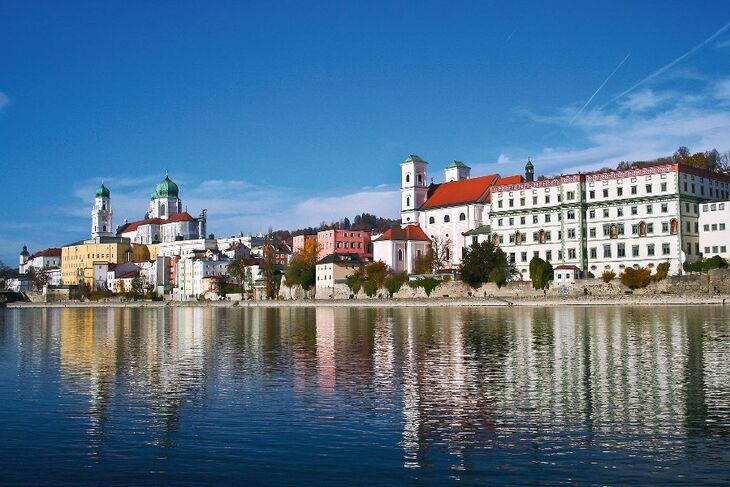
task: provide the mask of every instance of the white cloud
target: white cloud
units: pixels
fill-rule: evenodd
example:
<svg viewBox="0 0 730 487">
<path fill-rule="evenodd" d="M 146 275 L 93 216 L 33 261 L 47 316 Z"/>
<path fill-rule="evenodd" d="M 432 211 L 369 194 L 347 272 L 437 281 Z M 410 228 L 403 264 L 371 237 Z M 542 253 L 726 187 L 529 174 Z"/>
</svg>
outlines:
<svg viewBox="0 0 730 487">
<path fill-rule="evenodd" d="M 509 164 L 513 162 L 514 162 L 508 155 L 504 153 L 500 153 L 497 159 L 497 164 Z"/>
<path fill-rule="evenodd" d="M 714 83 L 706 82 L 691 92 L 672 90 L 661 91 L 646 89 L 628 94 L 620 105 L 607 109 L 596 108 L 582 113 L 569 129 L 571 107 L 564 107 L 546 115 L 522 109 L 518 112 L 534 122 L 554 125 L 571 140 L 581 141 L 579 145 L 571 147 L 547 147 L 538 150 L 521 148 L 518 153 L 531 152 L 538 172 L 546 174 L 567 173 L 611 166 L 622 160 L 645 160 L 671 154 L 682 144 L 696 151 L 712 149 L 727 150 L 730 143 L 727 138 L 730 128 L 730 113 L 724 104 L 718 105 L 717 101 L 730 102 L 730 77 Z M 508 159 L 515 160 L 514 156 L 505 154 Z"/>
<path fill-rule="evenodd" d="M 9 98 L 8 97 L 5 93 L 1 92 L 0 93 L 0 110 L 4 109 L 10 102 Z"/>
</svg>

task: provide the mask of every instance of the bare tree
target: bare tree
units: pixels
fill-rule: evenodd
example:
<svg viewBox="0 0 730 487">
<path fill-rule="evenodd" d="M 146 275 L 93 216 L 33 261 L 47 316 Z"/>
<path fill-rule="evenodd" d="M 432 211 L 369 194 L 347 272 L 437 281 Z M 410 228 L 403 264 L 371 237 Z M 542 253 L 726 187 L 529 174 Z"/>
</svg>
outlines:
<svg viewBox="0 0 730 487">
<path fill-rule="evenodd" d="M 452 241 L 448 238 L 434 237 L 431 243 L 431 250 L 433 257 L 433 266 L 434 272 L 441 272 L 449 267 L 450 269 Z"/>
</svg>

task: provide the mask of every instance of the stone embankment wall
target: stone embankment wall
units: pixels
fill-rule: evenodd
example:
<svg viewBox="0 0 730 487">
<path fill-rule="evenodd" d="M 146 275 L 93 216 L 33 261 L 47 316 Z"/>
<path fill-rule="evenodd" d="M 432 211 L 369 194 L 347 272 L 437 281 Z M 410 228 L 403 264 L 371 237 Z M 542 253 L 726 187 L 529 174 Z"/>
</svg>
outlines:
<svg viewBox="0 0 730 487">
<path fill-rule="evenodd" d="M 696 295 L 717 292 L 721 294 L 730 294 L 730 269 L 712 270 L 709 274 L 696 274 L 681 276 L 671 276 L 661 281 L 652 283 L 645 289 L 630 290 L 617 279 L 605 284 L 601 279 L 578 280 L 571 284 L 552 284 L 546 291 L 533 289 L 531 283 L 526 281 L 511 282 L 500 288 L 495 283 L 487 283 L 475 289 L 460 281 L 451 281 L 440 284 L 427 296 L 423 287 L 412 288 L 406 283 L 393 295 L 394 299 L 458 298 L 479 297 L 506 299 L 523 299 L 547 297 L 566 297 L 573 298 L 585 296 L 602 297 L 615 297 L 628 294 L 641 295 Z M 356 295 L 344 284 L 336 284 L 334 288 L 322 288 L 305 292 L 299 286 L 289 287 L 282 285 L 278 298 L 289 300 L 314 299 L 318 300 L 367 299 L 380 299 L 388 297 L 388 291 L 380 288 L 373 298 L 368 297 L 362 289 Z"/>
</svg>

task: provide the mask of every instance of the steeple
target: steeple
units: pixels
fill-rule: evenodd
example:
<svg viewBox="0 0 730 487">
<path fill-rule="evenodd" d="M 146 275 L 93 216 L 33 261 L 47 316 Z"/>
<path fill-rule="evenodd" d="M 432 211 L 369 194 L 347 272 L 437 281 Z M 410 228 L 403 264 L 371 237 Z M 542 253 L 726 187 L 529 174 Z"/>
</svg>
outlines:
<svg viewBox="0 0 730 487">
<path fill-rule="evenodd" d="M 525 181 L 530 182 L 534 181 L 534 167 L 528 156 L 528 161 L 525 167 Z"/>
<path fill-rule="evenodd" d="M 96 190 L 95 194 L 94 205 L 91 214 L 92 218 L 91 227 L 91 238 L 94 239 L 100 237 L 108 237 L 113 236 L 112 225 L 112 213 L 110 201 L 110 191 L 102 182 L 101 186 Z"/>
</svg>

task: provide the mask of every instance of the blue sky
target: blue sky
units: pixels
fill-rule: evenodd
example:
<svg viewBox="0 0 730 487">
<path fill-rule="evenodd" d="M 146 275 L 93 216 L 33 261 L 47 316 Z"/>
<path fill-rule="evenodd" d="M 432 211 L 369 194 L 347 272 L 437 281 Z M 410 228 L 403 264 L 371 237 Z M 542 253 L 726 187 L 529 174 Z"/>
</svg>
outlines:
<svg viewBox="0 0 730 487">
<path fill-rule="evenodd" d="M 193 215 L 208 207 L 210 231 L 220 235 L 315 224 L 366 211 L 386 216 L 398 216 L 399 162 L 416 152 L 430 162 L 430 174 L 439 182 L 443 166 L 455 158 L 473 166 L 473 175 L 517 173 L 530 155 L 539 173 L 552 174 L 668 154 L 681 144 L 696 150 L 730 148 L 730 2 L 333 2 L 33 2 L 0 0 L 0 165 L 2 169 L 0 259 L 14 265 L 22 243 L 35 250 L 88 237 L 92 193 L 102 178 L 112 191 L 115 224 L 143 217 L 151 190 L 167 171 L 180 184 L 183 203 Z"/>
</svg>

